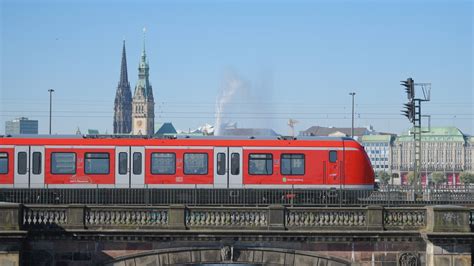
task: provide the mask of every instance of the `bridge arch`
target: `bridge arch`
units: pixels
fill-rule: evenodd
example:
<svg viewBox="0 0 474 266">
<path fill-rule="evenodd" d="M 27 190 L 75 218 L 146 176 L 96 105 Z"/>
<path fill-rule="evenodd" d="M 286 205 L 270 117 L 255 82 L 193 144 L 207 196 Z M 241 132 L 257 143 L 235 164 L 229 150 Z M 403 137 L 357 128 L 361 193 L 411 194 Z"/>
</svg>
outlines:
<svg viewBox="0 0 474 266">
<path fill-rule="evenodd" d="M 117 258 L 105 264 L 107 266 L 123 266 L 127 265 L 144 266 L 148 266 L 155 265 L 159 266 L 170 265 L 196 265 L 229 264 L 264 265 L 325 265 L 340 266 L 351 265 L 348 261 L 338 258 L 324 256 L 315 252 L 276 248 L 242 247 L 229 245 L 218 247 L 186 247 L 154 250 Z"/>
</svg>

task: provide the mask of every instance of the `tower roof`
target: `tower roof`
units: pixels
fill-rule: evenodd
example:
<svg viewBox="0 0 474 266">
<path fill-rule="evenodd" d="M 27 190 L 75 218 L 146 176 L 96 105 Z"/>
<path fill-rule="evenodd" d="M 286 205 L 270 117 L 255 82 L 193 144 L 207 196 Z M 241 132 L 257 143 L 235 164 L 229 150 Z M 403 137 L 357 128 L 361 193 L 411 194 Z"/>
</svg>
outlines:
<svg viewBox="0 0 474 266">
<path fill-rule="evenodd" d="M 149 66 L 147 60 L 145 46 L 146 34 L 146 30 L 144 27 L 143 32 L 143 48 L 141 56 L 138 71 L 139 69 L 139 77 L 135 90 L 134 97 L 139 97 L 143 94 L 144 98 L 150 101 L 153 101 L 153 94 L 152 87 L 149 81 Z"/>
<path fill-rule="evenodd" d="M 123 44 L 122 56 L 121 65 L 120 76 L 119 87 L 125 87 L 129 86 L 127 69 L 126 50 L 125 45 L 125 41 L 124 39 Z"/>
</svg>

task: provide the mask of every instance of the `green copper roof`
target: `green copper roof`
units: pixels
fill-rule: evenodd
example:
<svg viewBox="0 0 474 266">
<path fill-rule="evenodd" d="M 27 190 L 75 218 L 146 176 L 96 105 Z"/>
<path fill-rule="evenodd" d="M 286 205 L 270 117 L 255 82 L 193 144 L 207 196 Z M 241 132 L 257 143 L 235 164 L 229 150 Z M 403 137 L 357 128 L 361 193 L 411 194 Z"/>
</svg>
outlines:
<svg viewBox="0 0 474 266">
<path fill-rule="evenodd" d="M 361 142 L 390 142 L 390 141 L 392 137 L 391 135 L 365 135 L 361 137 Z"/>
<path fill-rule="evenodd" d="M 430 131 L 422 133 L 422 141 L 456 141 L 465 142 L 464 135 L 458 128 L 454 127 L 431 127 Z M 396 141 L 413 141 L 413 136 L 406 132 L 406 133 L 397 137 Z M 422 128 L 422 132 L 423 131 L 427 130 L 427 128 Z"/>
</svg>

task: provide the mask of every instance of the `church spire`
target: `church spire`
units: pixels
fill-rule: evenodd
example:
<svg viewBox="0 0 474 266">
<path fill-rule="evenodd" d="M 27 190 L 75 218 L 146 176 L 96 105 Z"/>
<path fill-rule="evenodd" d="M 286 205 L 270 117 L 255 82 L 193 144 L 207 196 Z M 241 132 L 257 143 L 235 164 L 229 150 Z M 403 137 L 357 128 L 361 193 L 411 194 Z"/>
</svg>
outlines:
<svg viewBox="0 0 474 266">
<path fill-rule="evenodd" d="M 127 66 L 125 44 L 125 39 L 123 42 L 122 57 L 121 61 L 120 78 L 118 83 L 114 105 L 114 134 L 129 134 L 132 129 L 132 96 L 130 88 L 130 84 L 128 80 Z"/>
<path fill-rule="evenodd" d="M 126 52 L 125 44 L 125 40 L 123 40 L 123 45 L 122 56 L 121 67 L 120 76 L 119 87 L 124 87 L 129 86 L 127 69 Z"/>
<path fill-rule="evenodd" d="M 142 59 L 146 59 L 146 51 L 145 47 L 146 37 L 146 29 L 144 26 L 143 31 L 143 46 L 142 55 Z"/>
<path fill-rule="evenodd" d="M 139 78 L 137 86 L 138 87 L 140 91 L 139 92 L 143 93 L 143 94 L 145 98 L 150 98 L 152 102 L 153 100 L 153 94 L 149 80 L 149 67 L 148 62 L 146 56 L 145 44 L 146 38 L 146 28 L 143 28 L 143 48 L 140 61 L 138 70 L 139 72 Z M 135 90 L 135 93 L 137 93 L 137 90 Z"/>
<path fill-rule="evenodd" d="M 154 133 L 154 105 L 153 90 L 149 80 L 149 67 L 146 56 L 145 42 L 146 38 L 146 29 L 143 27 L 143 47 L 138 68 L 138 79 L 132 103 L 132 134 L 153 135 Z"/>
</svg>

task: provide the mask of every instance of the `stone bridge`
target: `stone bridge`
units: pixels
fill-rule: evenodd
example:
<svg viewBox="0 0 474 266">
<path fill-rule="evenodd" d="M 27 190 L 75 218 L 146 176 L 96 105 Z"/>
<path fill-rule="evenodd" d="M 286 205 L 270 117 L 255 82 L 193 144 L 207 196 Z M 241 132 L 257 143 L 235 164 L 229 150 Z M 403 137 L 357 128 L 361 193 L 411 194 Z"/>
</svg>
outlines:
<svg viewBox="0 0 474 266">
<path fill-rule="evenodd" d="M 474 242 L 472 210 L 466 207 L 450 206 L 408 207 L 385 207 L 379 206 L 336 208 L 312 207 L 285 207 L 277 205 L 265 207 L 204 207 L 177 205 L 159 206 L 29 205 L 2 203 L 0 207 L 0 265 L 189 265 L 232 264 L 265 265 L 471 265 Z"/>
</svg>

